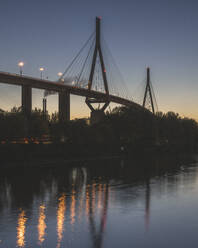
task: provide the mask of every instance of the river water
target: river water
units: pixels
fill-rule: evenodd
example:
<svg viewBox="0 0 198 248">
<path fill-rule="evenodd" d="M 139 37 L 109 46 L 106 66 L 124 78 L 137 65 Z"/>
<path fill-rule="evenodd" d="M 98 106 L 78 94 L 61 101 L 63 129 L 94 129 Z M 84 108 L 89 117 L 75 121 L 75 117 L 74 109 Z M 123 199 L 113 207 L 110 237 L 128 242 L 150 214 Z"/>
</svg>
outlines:
<svg viewBox="0 0 198 248">
<path fill-rule="evenodd" d="M 194 159 L 162 158 L 142 159 L 138 160 L 124 161 L 94 161 L 87 163 L 78 163 L 68 166 L 57 164 L 50 168 L 15 168 L 5 169 L 0 172 L 0 248 L 25 247 L 31 248 L 39 247 L 94 247 L 98 248 L 103 247 L 114 248 L 118 247 L 153 248 L 174 247 L 197 248 L 198 242 L 198 164 Z"/>
</svg>

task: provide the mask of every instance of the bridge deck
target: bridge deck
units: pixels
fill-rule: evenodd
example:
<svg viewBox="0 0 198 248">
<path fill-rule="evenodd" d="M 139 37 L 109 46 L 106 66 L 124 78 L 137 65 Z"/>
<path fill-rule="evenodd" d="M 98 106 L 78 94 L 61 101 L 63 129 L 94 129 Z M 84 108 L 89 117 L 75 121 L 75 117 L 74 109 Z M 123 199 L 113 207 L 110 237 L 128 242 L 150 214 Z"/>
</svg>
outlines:
<svg viewBox="0 0 198 248">
<path fill-rule="evenodd" d="M 68 85 L 63 84 L 63 83 L 46 80 L 31 77 L 27 76 L 21 76 L 17 74 L 13 74 L 4 72 L 0 72 L 0 83 L 16 85 L 22 86 L 23 85 L 27 85 L 33 88 L 43 89 L 46 90 L 58 92 L 66 91 L 70 93 L 71 94 L 98 99 L 106 99 L 106 94 L 101 92 L 86 89 Z M 123 105 L 128 106 L 133 106 L 137 108 L 142 108 L 142 106 L 130 100 L 120 97 L 113 95 L 109 95 L 109 99 L 111 103 L 112 102 Z"/>
</svg>

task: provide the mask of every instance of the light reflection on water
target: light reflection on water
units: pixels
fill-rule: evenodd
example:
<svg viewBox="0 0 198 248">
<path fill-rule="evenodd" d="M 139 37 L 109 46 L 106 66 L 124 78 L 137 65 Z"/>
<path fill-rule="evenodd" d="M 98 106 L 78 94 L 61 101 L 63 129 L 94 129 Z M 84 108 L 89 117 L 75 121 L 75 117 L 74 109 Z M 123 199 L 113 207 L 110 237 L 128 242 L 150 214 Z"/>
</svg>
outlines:
<svg viewBox="0 0 198 248">
<path fill-rule="evenodd" d="M 22 176 L 20 185 L 15 183 L 16 173 L 12 176 L 8 175 L 2 176 L 0 182 L 0 247 L 22 247 L 94 247 L 98 248 L 107 247 L 167 247 L 167 243 L 163 240 L 163 236 L 159 232 L 159 225 L 163 234 L 171 238 L 174 247 L 186 247 L 181 235 L 192 225 L 198 226 L 198 218 L 192 215 L 197 212 L 198 200 L 195 196 L 197 192 L 197 166 L 183 167 L 177 166 L 173 169 L 160 170 L 158 165 L 148 170 L 148 167 L 134 169 L 130 166 L 124 166 L 123 162 L 115 167 L 104 167 L 97 170 L 92 167 L 79 167 L 61 170 L 40 170 L 30 171 L 18 170 Z M 197 235 L 191 230 L 191 240 L 196 239 Z M 183 219 L 185 226 L 178 225 L 178 219 Z M 20 194 L 23 189 L 23 196 Z M 173 232 L 177 234 L 173 237 Z M 194 248 L 193 243 L 190 247 Z"/>
<path fill-rule="evenodd" d="M 76 213 L 75 215 L 76 208 L 75 204 L 76 206 L 76 201 L 75 196 L 76 198 L 76 193 L 74 189 L 75 188 L 72 188 L 71 203 L 71 211 L 70 209 L 71 217 L 70 215 L 71 223 L 70 221 L 71 225 L 74 225 L 75 223 L 75 217 Z"/>
<path fill-rule="evenodd" d="M 41 205 L 39 208 L 39 212 L 38 227 L 38 240 L 41 245 L 44 242 L 46 233 L 45 232 L 47 227 L 45 221 L 46 217 L 45 212 L 45 207 L 46 209 L 45 205 Z"/>
<path fill-rule="evenodd" d="M 64 226 L 65 217 L 66 205 L 66 195 L 63 193 L 61 197 L 60 196 L 58 205 L 57 214 L 57 234 L 58 238 L 57 247 L 58 248 L 61 246 L 61 241 L 63 236 Z"/>
<path fill-rule="evenodd" d="M 24 210 L 20 210 L 20 212 L 18 216 L 17 232 L 17 246 L 20 247 L 24 247 L 25 245 L 25 236 L 26 226 L 27 218 L 25 216 L 25 212 Z"/>
</svg>

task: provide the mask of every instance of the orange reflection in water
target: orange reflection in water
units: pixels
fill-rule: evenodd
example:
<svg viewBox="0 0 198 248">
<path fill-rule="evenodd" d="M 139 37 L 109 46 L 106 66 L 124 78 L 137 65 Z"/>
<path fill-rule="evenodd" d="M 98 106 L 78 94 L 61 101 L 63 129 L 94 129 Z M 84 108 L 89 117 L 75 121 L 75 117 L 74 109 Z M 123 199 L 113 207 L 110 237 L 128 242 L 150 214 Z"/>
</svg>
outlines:
<svg viewBox="0 0 198 248">
<path fill-rule="evenodd" d="M 81 220 L 82 212 L 83 212 L 83 208 L 84 196 L 83 192 L 81 192 L 79 203 L 78 216 L 79 222 Z"/>
<path fill-rule="evenodd" d="M 74 189 L 72 189 L 71 204 L 71 210 L 70 208 L 71 216 L 71 224 L 72 226 L 75 222 L 75 206 L 76 208 L 75 204 L 76 206 L 76 201 L 75 196 L 76 198 L 76 193 Z"/>
<path fill-rule="evenodd" d="M 57 214 L 57 229 L 58 241 L 57 248 L 61 247 L 60 246 L 61 240 L 62 240 L 62 236 L 64 229 L 65 212 L 66 208 L 66 195 L 64 194 L 57 200 L 59 200 Z"/>
<path fill-rule="evenodd" d="M 40 243 L 43 243 L 45 239 L 45 237 L 44 239 L 46 233 L 45 232 L 46 226 L 47 228 L 45 221 L 46 217 L 45 212 L 45 206 L 43 205 L 41 205 L 39 209 L 39 213 L 38 226 L 38 239 Z"/>
<path fill-rule="evenodd" d="M 98 206 L 97 206 L 99 210 L 102 206 L 101 202 L 102 200 L 102 184 L 99 184 L 98 187 Z"/>
<path fill-rule="evenodd" d="M 27 219 L 25 216 L 25 211 L 23 210 L 21 210 L 21 212 L 18 217 L 17 233 L 17 246 L 20 247 L 24 247 L 25 245 L 25 234 L 26 226 L 25 226 Z"/>
<path fill-rule="evenodd" d="M 92 209 L 93 213 L 95 209 L 96 195 L 96 185 L 94 182 L 92 185 Z"/>
</svg>

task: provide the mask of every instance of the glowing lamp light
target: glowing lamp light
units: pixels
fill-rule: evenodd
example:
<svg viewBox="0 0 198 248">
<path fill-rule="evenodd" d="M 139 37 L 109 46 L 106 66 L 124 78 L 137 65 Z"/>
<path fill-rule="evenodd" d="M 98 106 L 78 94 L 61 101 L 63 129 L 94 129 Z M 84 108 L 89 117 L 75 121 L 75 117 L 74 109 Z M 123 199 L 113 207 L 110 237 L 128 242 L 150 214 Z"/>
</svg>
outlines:
<svg viewBox="0 0 198 248">
<path fill-rule="evenodd" d="M 60 77 L 64 74 L 62 72 L 58 72 L 57 76 L 58 75 Z"/>
<path fill-rule="evenodd" d="M 39 68 L 40 72 L 40 76 L 42 80 L 43 77 L 43 74 L 44 68 L 42 67 Z"/>
<path fill-rule="evenodd" d="M 23 63 L 22 61 L 18 63 L 19 68 L 20 67 L 23 67 L 24 65 L 24 61 Z"/>
<path fill-rule="evenodd" d="M 20 61 L 18 64 L 18 65 L 20 69 L 20 75 L 21 77 L 23 73 L 22 69 L 24 65 L 24 62 Z"/>
</svg>

